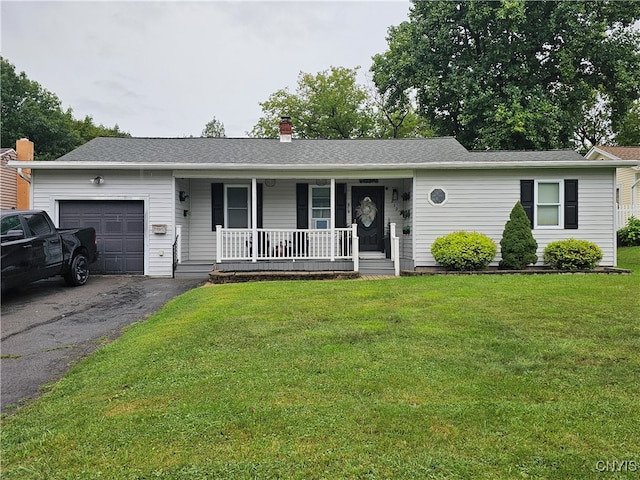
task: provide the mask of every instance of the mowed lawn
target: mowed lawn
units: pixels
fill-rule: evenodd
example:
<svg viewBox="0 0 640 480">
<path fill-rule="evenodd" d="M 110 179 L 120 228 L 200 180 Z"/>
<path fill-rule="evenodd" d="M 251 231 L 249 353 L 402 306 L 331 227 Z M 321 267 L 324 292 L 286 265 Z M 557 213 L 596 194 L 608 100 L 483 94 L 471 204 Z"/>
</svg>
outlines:
<svg viewBox="0 0 640 480">
<path fill-rule="evenodd" d="M 449 276 L 407 277 L 398 279 L 252 283 L 202 287 L 181 296 L 78 365 L 35 402 L 2 419 L 2 479 L 197 479 L 204 478 L 405 479 L 638 478 L 640 474 L 640 247 L 621 249 L 619 265 L 637 270 L 631 275 Z"/>
</svg>

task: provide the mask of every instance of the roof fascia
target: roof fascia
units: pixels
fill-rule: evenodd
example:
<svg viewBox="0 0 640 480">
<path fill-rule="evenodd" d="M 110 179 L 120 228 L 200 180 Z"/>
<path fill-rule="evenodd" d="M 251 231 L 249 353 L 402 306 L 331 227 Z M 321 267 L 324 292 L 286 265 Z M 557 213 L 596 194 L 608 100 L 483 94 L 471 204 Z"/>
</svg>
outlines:
<svg viewBox="0 0 640 480">
<path fill-rule="evenodd" d="M 194 163 L 190 164 L 178 163 L 87 162 L 30 161 L 28 165 L 29 169 L 58 170 L 82 170 L 99 168 L 105 170 L 192 170 L 239 171 L 245 172 L 249 169 L 262 172 L 275 170 L 288 171 L 340 171 L 357 169 L 361 171 L 366 169 L 371 171 L 388 170 L 437 169 L 493 169 L 516 168 L 603 168 L 632 167 L 640 165 L 638 160 L 617 160 L 597 161 L 585 159 L 583 160 L 545 161 L 466 161 L 416 163 L 388 164 L 360 164 L 356 166 L 349 164 L 303 165 L 259 164 L 261 165 L 230 163 L 218 164 Z M 27 165 L 22 161 L 9 161 L 7 165 L 14 168 L 23 168 Z"/>
</svg>

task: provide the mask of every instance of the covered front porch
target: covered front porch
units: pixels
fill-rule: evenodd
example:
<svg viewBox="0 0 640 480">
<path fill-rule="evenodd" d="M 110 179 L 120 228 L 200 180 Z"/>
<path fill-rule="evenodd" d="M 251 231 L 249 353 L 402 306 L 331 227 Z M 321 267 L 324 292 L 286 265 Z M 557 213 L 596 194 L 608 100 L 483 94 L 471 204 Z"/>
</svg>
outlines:
<svg viewBox="0 0 640 480">
<path fill-rule="evenodd" d="M 256 177 L 249 179 L 217 178 L 176 178 L 176 236 L 174 259 L 178 273 L 215 270 L 227 272 L 274 271 L 331 271 L 358 272 L 375 260 L 377 265 L 391 274 L 399 275 L 402 259 L 410 258 L 411 237 L 404 212 L 408 211 L 409 194 L 404 192 L 411 186 L 411 179 L 289 178 L 268 179 Z"/>
</svg>

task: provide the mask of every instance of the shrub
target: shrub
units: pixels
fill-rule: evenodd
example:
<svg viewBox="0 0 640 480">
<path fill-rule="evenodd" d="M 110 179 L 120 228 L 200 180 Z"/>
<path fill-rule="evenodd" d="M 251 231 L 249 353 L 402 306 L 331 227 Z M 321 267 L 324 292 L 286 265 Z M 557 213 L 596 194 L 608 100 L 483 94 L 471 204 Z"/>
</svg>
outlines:
<svg viewBox="0 0 640 480">
<path fill-rule="evenodd" d="M 536 254 L 538 245 L 532 234 L 530 223 L 522 204 L 518 201 L 513 208 L 510 214 L 510 218 L 506 223 L 500 243 L 502 260 L 500 262 L 500 267 L 512 269 L 523 269 L 530 264 L 536 263 L 538 258 Z"/>
<path fill-rule="evenodd" d="M 497 249 L 496 245 L 492 239 L 482 233 L 459 231 L 436 239 L 432 245 L 431 250 L 433 256 L 438 263 L 450 269 L 462 271 L 467 271 L 480 270 L 486 268 L 496 255 Z"/>
<path fill-rule="evenodd" d="M 628 221 L 626 226 L 618 230 L 617 234 L 618 242 L 618 246 L 640 246 L 640 219 L 631 216 Z"/>
<path fill-rule="evenodd" d="M 578 240 L 570 238 L 566 240 L 551 242 L 545 248 L 543 256 L 544 262 L 552 268 L 560 270 L 585 270 L 595 268 L 602 258 L 602 250 L 595 244 L 585 240 Z"/>
</svg>

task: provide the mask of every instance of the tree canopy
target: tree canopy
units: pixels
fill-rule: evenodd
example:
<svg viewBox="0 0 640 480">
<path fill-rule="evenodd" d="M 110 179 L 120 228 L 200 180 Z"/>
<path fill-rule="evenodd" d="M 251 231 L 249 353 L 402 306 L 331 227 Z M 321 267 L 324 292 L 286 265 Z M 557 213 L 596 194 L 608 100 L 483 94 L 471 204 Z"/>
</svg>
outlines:
<svg viewBox="0 0 640 480">
<path fill-rule="evenodd" d="M 89 140 L 98 136 L 129 136 L 127 132 L 122 132 L 116 124 L 112 129 L 100 125 L 95 125 L 90 115 L 81 120 L 74 120 L 71 109 L 63 110 L 60 101 L 56 95 L 48 91 L 35 81 L 29 79 L 24 72 L 17 74 L 13 65 L 1 56 L 1 79 L 0 136 L 3 146 L 15 147 L 16 139 L 27 138 L 34 142 L 35 156 L 36 160 L 51 160 L 63 155 Z"/>
<path fill-rule="evenodd" d="M 224 124 L 220 121 L 213 117 L 213 119 L 206 124 L 201 134 L 201 137 L 214 137 L 219 138 L 226 137 Z"/>
<path fill-rule="evenodd" d="M 293 125 L 294 135 L 299 138 L 334 139 L 361 138 L 385 138 L 427 136 L 431 133 L 425 120 L 419 117 L 410 103 L 406 102 L 399 106 L 385 103 L 381 95 L 357 83 L 356 79 L 358 68 L 330 67 L 330 69 L 314 74 L 299 72 L 296 93 L 291 93 L 287 88 L 276 91 L 264 102 L 260 103 L 264 114 L 248 135 L 255 137 L 277 137 L 279 120 L 282 115 L 290 116 Z"/>
<path fill-rule="evenodd" d="M 591 1 L 573 2 L 505 0 L 495 2 L 471 1 L 413 2 L 408 21 L 389 29 L 387 52 L 375 56 L 372 68 L 374 83 L 390 104 L 402 104 L 408 92 L 416 91 L 419 110 L 439 135 L 453 135 L 469 149 L 531 149 L 571 147 L 583 140 L 580 135 L 591 131 L 584 125 L 596 113 L 607 117 L 599 128 L 610 129 L 611 137 L 621 128 L 634 102 L 640 95 L 640 34 L 632 29 L 640 15 L 640 2 Z"/>
</svg>

